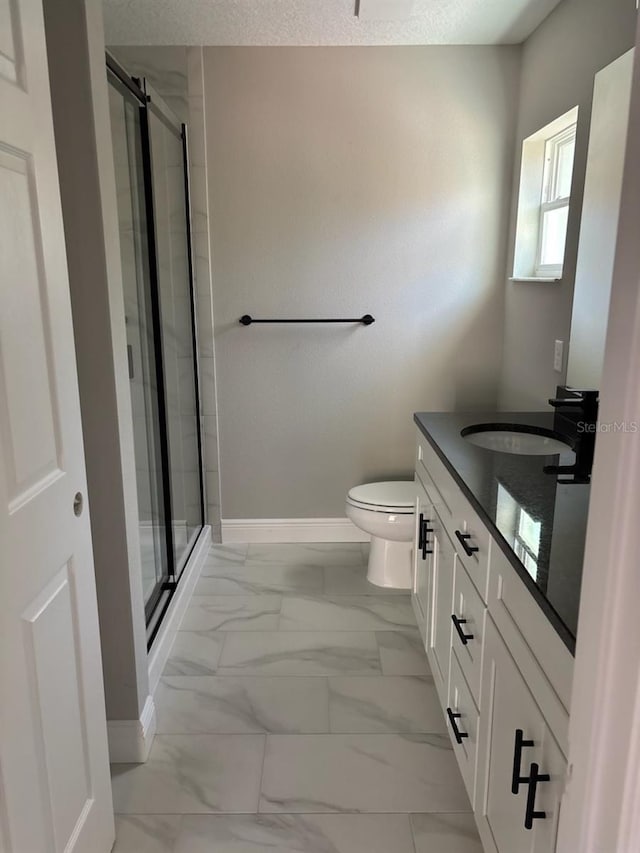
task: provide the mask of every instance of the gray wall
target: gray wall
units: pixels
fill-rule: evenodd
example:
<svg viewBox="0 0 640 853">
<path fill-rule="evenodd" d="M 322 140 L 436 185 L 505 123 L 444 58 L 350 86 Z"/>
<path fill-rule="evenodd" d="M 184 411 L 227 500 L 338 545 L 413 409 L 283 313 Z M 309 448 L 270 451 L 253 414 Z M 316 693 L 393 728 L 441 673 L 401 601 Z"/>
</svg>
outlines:
<svg viewBox="0 0 640 853">
<path fill-rule="evenodd" d="M 145 624 L 140 565 L 134 455 L 115 186 L 100 4 L 95 0 L 45 1 L 44 6 L 55 134 L 70 284 L 94 557 L 107 717 L 111 720 L 137 720 L 148 696 L 148 679 Z"/>
<path fill-rule="evenodd" d="M 560 284 L 507 283 L 503 364 L 500 400 L 502 408 L 520 410 L 548 408 L 547 401 L 565 376 L 553 371 L 553 346 L 557 338 L 568 344 L 588 141 L 594 78 L 596 73 L 633 46 L 637 16 L 635 0 L 564 0 L 524 44 L 518 121 L 516 169 L 514 175 L 510 251 L 508 269 L 511 276 L 519 171 L 519 161 L 522 140 L 574 106 L 579 105 L 579 114 L 572 197 L 563 280 Z"/>
<path fill-rule="evenodd" d="M 205 107 L 214 293 L 223 518 L 343 517 L 345 493 L 352 485 L 372 479 L 410 475 L 413 465 L 413 411 L 482 408 L 496 402 L 501 361 L 504 279 L 520 49 L 512 47 L 365 48 L 205 48 Z M 373 327 L 328 326 L 238 326 L 239 316 L 359 316 L 369 311 L 377 318 Z"/>
</svg>

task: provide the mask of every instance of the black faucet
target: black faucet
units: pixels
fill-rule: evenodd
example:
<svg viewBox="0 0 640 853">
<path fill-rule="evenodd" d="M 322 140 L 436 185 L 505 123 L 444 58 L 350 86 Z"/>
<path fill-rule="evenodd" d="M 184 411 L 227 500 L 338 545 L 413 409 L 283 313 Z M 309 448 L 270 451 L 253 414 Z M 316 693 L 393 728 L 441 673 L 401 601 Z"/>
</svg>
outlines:
<svg viewBox="0 0 640 853">
<path fill-rule="evenodd" d="M 582 416 L 582 421 L 586 424 L 597 424 L 599 396 L 599 391 L 591 389 L 585 390 L 581 390 L 570 388 L 564 388 L 561 386 L 557 389 L 560 394 L 563 391 L 568 392 L 573 394 L 573 396 L 558 397 L 549 399 L 549 404 L 556 409 L 561 409 L 566 408 L 579 411 Z"/>
<path fill-rule="evenodd" d="M 545 473 L 570 475 L 569 479 L 558 479 L 559 484 L 585 484 L 590 482 L 596 438 L 599 397 L 599 390 L 587 389 L 582 390 L 568 387 L 558 386 L 556 398 L 549 399 L 549 403 L 556 411 L 556 421 L 562 420 L 563 432 L 567 432 L 568 425 L 574 439 L 575 464 L 571 465 L 547 466 L 543 469 Z"/>
</svg>

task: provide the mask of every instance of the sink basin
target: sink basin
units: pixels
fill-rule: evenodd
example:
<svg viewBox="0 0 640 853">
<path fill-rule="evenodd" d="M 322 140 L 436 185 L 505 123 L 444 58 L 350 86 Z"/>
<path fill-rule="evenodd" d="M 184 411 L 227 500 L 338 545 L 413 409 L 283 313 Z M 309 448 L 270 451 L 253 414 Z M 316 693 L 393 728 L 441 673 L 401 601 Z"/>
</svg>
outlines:
<svg viewBox="0 0 640 853">
<path fill-rule="evenodd" d="M 570 443 L 559 434 L 543 428 L 512 424 L 478 424 L 464 428 L 461 432 L 461 436 L 471 443 L 482 448 L 498 452 L 522 455 L 548 456 L 561 453 L 572 449 Z"/>
</svg>

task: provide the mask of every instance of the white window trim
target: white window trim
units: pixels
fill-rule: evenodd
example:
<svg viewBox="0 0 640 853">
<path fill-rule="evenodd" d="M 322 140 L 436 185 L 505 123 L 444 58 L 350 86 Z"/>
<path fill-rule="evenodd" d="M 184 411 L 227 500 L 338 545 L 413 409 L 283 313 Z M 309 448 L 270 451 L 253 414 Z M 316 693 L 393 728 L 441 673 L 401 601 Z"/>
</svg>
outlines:
<svg viewBox="0 0 640 853">
<path fill-rule="evenodd" d="M 543 243 L 543 234 L 545 213 L 555 210 L 566 208 L 568 212 L 570 204 L 570 196 L 555 196 L 558 178 L 560 153 L 563 146 L 572 141 L 575 143 L 577 128 L 577 123 L 575 122 L 545 140 L 545 157 L 542 191 L 538 222 L 538 235 L 535 268 L 535 277 L 561 277 L 564 264 L 541 264 L 541 258 Z"/>
<path fill-rule="evenodd" d="M 547 142 L 555 139 L 555 146 L 559 149 L 567 138 L 574 134 L 578 119 L 578 106 L 570 110 L 524 140 L 522 146 L 522 157 L 518 195 L 516 230 L 514 252 L 513 273 L 509 281 L 538 283 L 547 282 L 560 282 L 564 265 L 540 265 L 542 205 L 546 205 L 545 210 L 552 209 L 551 204 L 559 207 L 567 204 L 567 199 L 550 197 L 557 177 L 557 171 L 550 172 L 547 162 Z"/>
</svg>

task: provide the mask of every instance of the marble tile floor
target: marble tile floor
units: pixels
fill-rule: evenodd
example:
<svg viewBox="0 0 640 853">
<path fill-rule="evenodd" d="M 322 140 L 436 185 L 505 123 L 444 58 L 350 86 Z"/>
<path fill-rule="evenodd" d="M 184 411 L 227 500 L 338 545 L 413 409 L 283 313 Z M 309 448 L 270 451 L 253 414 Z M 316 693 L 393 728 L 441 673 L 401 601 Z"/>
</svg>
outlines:
<svg viewBox="0 0 640 853">
<path fill-rule="evenodd" d="M 212 546 L 155 696 L 159 729 L 146 765 L 114 765 L 112 778 L 117 827 L 116 853 L 483 853 L 407 594 L 375 588 L 366 581 L 367 546 L 344 544 Z"/>
</svg>

